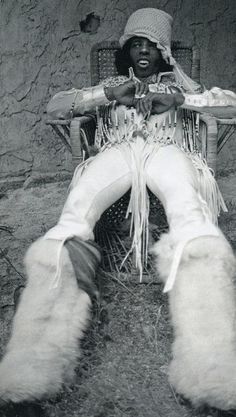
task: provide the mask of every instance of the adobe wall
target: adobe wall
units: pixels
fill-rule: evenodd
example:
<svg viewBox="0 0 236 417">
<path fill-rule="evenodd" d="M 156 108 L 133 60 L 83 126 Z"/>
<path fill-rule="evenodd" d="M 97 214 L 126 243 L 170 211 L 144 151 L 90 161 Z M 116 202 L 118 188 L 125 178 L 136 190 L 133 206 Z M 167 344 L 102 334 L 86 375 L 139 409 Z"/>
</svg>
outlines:
<svg viewBox="0 0 236 417">
<path fill-rule="evenodd" d="M 235 0 L 145 0 L 39 0 L 0 0 L 0 74 L 1 115 L 0 134 L 1 145 L 0 156 L 0 180 L 24 180 L 30 176 L 71 172 L 71 156 L 50 128 L 45 125 L 45 106 L 51 96 L 58 91 L 72 87 L 81 87 L 90 83 L 89 62 L 90 49 L 96 41 L 111 40 L 118 38 L 130 13 L 140 7 L 160 7 L 174 16 L 173 38 L 188 44 L 197 43 L 201 49 L 201 81 L 208 87 L 215 85 L 236 91 L 236 15 Z M 219 163 L 222 169 L 227 171 L 236 168 L 236 143 L 233 137 L 219 156 Z M 87 16 L 93 13 L 95 17 L 89 20 Z"/>
</svg>

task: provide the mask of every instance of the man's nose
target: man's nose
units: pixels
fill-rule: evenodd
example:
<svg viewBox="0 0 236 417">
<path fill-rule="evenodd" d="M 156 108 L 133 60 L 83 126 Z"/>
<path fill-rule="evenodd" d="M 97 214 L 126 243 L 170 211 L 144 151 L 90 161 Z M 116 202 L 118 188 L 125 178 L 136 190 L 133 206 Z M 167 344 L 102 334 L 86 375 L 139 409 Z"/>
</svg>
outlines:
<svg viewBox="0 0 236 417">
<path fill-rule="evenodd" d="M 149 46 L 147 42 L 142 42 L 140 50 L 140 52 L 144 54 L 148 54 L 149 52 Z"/>
</svg>

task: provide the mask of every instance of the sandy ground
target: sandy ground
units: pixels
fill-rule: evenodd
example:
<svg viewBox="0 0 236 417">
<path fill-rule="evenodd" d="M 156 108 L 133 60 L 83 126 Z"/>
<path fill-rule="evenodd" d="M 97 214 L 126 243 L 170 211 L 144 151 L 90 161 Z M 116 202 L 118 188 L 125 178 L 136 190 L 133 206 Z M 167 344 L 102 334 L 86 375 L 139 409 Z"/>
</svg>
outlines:
<svg viewBox="0 0 236 417">
<path fill-rule="evenodd" d="M 187 417 L 231 415 L 233 414 L 219 414 L 214 410 L 196 410 L 174 393 L 167 379 L 167 369 L 170 358 L 170 349 L 172 334 L 169 318 L 167 296 L 162 293 L 162 285 L 155 283 L 140 285 L 126 277 L 121 279 L 117 274 L 107 276 L 100 274 L 98 281 L 102 296 L 99 304 L 93 307 L 93 321 L 82 343 L 82 354 L 74 384 L 66 387 L 57 398 L 42 403 L 46 416 L 54 417 Z M 54 225 L 59 215 L 66 197 L 68 181 L 40 185 L 25 189 L 12 190 L 1 194 L 0 223 L 1 296 L 0 301 L 0 333 L 1 337 L 0 352 L 2 356 L 9 336 L 15 307 L 14 300 L 18 290 L 25 282 L 25 274 L 22 260 L 27 247 L 50 227 Z M 219 179 L 220 188 L 229 207 L 229 213 L 220 216 L 220 225 L 235 249 L 236 247 L 236 187 L 235 174 Z"/>
</svg>

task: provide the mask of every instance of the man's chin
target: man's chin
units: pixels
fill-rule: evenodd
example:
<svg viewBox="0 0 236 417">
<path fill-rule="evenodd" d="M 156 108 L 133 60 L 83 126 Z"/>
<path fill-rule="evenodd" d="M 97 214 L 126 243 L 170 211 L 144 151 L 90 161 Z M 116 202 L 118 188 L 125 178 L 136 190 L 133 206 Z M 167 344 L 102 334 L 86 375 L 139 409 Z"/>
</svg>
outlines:
<svg viewBox="0 0 236 417">
<path fill-rule="evenodd" d="M 139 78 L 146 78 L 156 73 L 156 70 L 155 70 L 149 66 L 147 67 L 142 67 L 137 65 L 134 69 L 135 75 Z"/>
<path fill-rule="evenodd" d="M 153 74 L 154 73 L 147 68 L 136 68 L 135 71 L 135 75 L 139 78 L 146 78 Z"/>
</svg>

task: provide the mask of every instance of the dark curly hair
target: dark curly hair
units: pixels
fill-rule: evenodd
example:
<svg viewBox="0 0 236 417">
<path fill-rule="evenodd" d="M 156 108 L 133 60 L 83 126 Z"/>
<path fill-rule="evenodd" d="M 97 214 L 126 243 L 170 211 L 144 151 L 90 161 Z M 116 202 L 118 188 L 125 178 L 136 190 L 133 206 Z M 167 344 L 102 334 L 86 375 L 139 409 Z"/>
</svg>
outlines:
<svg viewBox="0 0 236 417">
<path fill-rule="evenodd" d="M 130 49 L 131 43 L 133 38 L 131 38 L 124 44 L 123 48 L 117 50 L 115 56 L 115 64 L 119 75 L 124 75 L 128 77 L 129 73 L 128 69 L 132 66 L 132 62 L 130 56 Z M 165 72 L 172 71 L 173 67 L 165 62 L 161 54 L 160 72 Z"/>
</svg>

